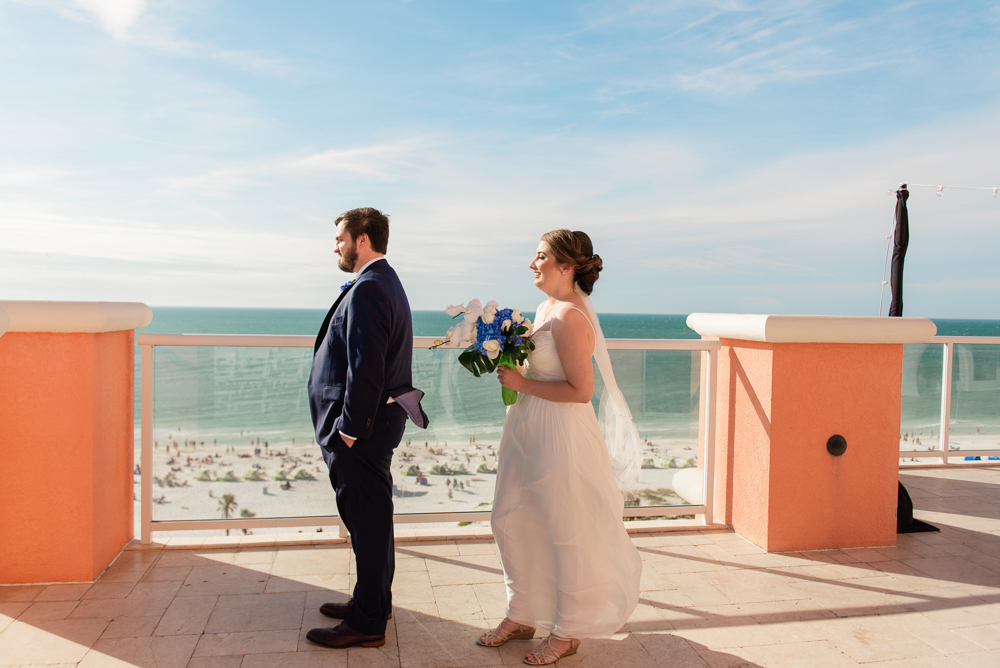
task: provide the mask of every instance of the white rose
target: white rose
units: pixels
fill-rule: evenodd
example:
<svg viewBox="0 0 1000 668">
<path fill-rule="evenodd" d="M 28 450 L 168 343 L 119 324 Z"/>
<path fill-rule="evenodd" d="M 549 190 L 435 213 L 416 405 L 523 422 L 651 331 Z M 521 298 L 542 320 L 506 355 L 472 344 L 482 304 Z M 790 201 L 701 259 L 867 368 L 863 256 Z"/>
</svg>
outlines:
<svg viewBox="0 0 1000 668">
<path fill-rule="evenodd" d="M 461 305 L 451 305 L 443 312 L 448 315 L 454 317 L 460 314 L 465 313 L 466 309 L 465 305 L 459 304 Z"/>
<path fill-rule="evenodd" d="M 511 317 L 514 322 L 520 324 L 524 320 L 524 316 L 520 310 L 516 309 L 512 311 Z"/>
<path fill-rule="evenodd" d="M 481 316 L 485 324 L 492 324 L 496 318 L 495 311 L 484 311 Z"/>
<path fill-rule="evenodd" d="M 533 326 L 531 322 L 528 318 L 524 318 L 524 319 L 521 325 L 526 327 L 527 329 L 524 336 L 529 336 L 532 332 Z"/>
<path fill-rule="evenodd" d="M 488 340 L 482 344 L 490 360 L 494 360 L 499 356 L 501 347 L 499 342 L 495 340 Z"/>
<path fill-rule="evenodd" d="M 505 319 L 501 325 L 501 331 L 508 332 L 512 326 L 512 321 L 509 319 Z"/>
</svg>

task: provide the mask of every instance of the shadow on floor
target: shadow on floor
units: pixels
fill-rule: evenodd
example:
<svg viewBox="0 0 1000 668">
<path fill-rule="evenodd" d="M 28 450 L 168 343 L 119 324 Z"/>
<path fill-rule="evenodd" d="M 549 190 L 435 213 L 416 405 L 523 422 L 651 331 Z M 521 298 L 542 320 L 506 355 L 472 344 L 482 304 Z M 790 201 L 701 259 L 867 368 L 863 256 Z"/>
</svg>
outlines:
<svg viewBox="0 0 1000 668">
<path fill-rule="evenodd" d="M 248 548 L 241 550 L 125 551 L 95 584 L 0 586 L 0 665 L 77 664 L 83 668 L 119 662 L 143 668 L 210 666 L 261 668 L 273 666 L 480 666 L 522 662 L 520 657 L 538 641 L 510 642 L 499 648 L 479 648 L 474 639 L 504 615 L 502 573 L 491 542 L 464 546 L 484 554 L 461 555 L 455 543 L 398 548 L 394 616 L 387 629 L 387 644 L 380 648 L 326 649 L 304 639 L 308 629 L 336 623 L 317 612 L 322 602 L 345 600 L 353 583 L 353 562 L 349 547 Z M 563 666 L 649 666 L 706 665 L 699 652 L 729 656 L 670 634 L 670 623 L 645 623 L 642 628 L 607 639 L 586 639 L 577 655 L 559 662 Z M 726 665 L 751 665 L 731 655 Z"/>
</svg>

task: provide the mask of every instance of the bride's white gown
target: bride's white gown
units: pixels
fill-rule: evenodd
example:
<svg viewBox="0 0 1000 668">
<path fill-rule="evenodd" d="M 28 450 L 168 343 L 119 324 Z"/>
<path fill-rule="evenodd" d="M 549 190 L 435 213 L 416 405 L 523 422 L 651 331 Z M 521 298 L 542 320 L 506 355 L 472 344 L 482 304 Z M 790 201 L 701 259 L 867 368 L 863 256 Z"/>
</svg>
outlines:
<svg viewBox="0 0 1000 668">
<path fill-rule="evenodd" d="M 499 450 L 495 498 L 490 522 L 503 562 L 508 600 L 506 616 L 514 622 L 539 628 L 564 638 L 607 637 L 623 626 L 638 603 L 642 561 L 626 532 L 622 519 L 624 500 L 614 478 L 606 445 L 591 403 L 557 403 L 521 393 L 507 414 Z M 536 346 L 528 359 L 526 377 L 546 381 L 566 380 L 551 331 L 538 331 L 532 337 Z"/>
</svg>

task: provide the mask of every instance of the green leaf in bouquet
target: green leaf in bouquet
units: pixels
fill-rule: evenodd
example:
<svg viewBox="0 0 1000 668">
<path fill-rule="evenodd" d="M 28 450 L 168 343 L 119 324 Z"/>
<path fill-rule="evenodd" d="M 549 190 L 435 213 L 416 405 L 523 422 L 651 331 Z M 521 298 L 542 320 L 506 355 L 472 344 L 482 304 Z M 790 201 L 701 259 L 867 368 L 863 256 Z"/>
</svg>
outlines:
<svg viewBox="0 0 1000 668">
<path fill-rule="evenodd" d="M 471 347 L 459 355 L 458 361 L 475 376 L 480 377 L 480 372 L 478 368 L 477 363 L 481 357 L 478 351 Z"/>
</svg>

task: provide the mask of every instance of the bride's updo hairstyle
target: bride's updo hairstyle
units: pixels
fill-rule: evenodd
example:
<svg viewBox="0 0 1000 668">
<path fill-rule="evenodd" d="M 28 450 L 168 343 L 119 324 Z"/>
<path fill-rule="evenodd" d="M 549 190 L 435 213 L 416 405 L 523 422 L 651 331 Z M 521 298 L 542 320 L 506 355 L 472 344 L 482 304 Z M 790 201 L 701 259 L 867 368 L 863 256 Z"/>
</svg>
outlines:
<svg viewBox="0 0 1000 668">
<path fill-rule="evenodd" d="M 541 238 L 548 245 L 553 256 L 558 263 L 565 265 L 572 269 L 575 274 L 575 280 L 585 294 L 590 295 L 602 269 L 603 263 L 599 255 L 594 254 L 592 242 L 587 234 L 581 231 L 573 231 L 566 229 L 558 229 L 544 234 Z"/>
</svg>

